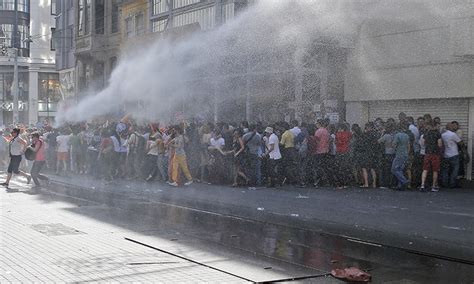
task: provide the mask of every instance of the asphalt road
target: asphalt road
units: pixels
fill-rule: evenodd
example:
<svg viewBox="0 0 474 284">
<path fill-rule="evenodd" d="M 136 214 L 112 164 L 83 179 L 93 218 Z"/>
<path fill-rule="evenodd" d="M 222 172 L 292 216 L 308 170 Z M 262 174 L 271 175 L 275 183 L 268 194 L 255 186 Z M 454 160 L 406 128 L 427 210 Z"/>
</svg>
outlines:
<svg viewBox="0 0 474 284">
<path fill-rule="evenodd" d="M 118 198 L 131 198 L 148 201 L 161 202 L 203 210 L 308 229 L 349 236 L 373 242 L 468 260 L 474 260 L 474 236 L 473 232 L 474 218 L 474 190 L 448 190 L 435 193 L 412 191 L 400 192 L 387 189 L 366 189 L 352 188 L 341 190 L 330 188 L 303 188 L 289 187 L 251 190 L 218 185 L 198 184 L 176 188 L 157 182 L 128 181 L 124 180 L 107 183 L 83 176 L 53 177 L 53 181 L 64 184 L 71 188 L 85 188 L 90 196 L 99 192 L 112 194 Z"/>
</svg>

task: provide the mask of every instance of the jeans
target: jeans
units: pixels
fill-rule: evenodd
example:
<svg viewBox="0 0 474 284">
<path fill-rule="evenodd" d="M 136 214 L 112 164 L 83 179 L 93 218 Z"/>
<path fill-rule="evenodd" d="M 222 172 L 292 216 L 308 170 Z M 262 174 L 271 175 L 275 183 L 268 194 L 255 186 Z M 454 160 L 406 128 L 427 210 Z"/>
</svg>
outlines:
<svg viewBox="0 0 474 284">
<path fill-rule="evenodd" d="M 255 172 L 256 178 L 256 184 L 257 186 L 261 186 L 262 184 L 262 160 L 259 156 L 256 161 L 256 170 L 255 168 L 256 174 Z"/>
<path fill-rule="evenodd" d="M 461 156 L 457 155 L 450 158 L 444 158 L 442 163 L 441 176 L 444 188 L 445 187 L 456 187 L 457 176 L 458 176 L 460 160 L 460 157 Z"/>
<path fill-rule="evenodd" d="M 45 176 L 40 174 L 40 172 L 43 166 L 44 166 L 46 162 L 44 161 L 34 161 L 30 173 L 35 185 L 39 186 L 40 184 L 39 179 L 41 180 L 48 181 L 49 179 L 49 178 Z"/>
<path fill-rule="evenodd" d="M 245 173 L 249 179 L 250 180 L 249 185 L 252 186 L 256 186 L 258 181 L 257 180 L 257 162 L 259 159 L 257 155 L 253 154 L 247 154 L 246 157 L 246 161 L 245 163 L 247 167 L 247 169 L 245 169 Z"/>
<path fill-rule="evenodd" d="M 157 159 L 157 164 L 158 170 L 160 174 L 162 181 L 168 181 L 168 157 L 163 154 L 158 154 Z"/>
<path fill-rule="evenodd" d="M 384 154 L 383 156 L 381 173 L 380 178 L 380 184 L 385 187 L 390 187 L 394 185 L 394 181 L 393 176 L 391 171 L 395 155 L 393 154 Z"/>
<path fill-rule="evenodd" d="M 408 179 L 406 178 L 404 174 L 408 160 L 408 156 L 401 156 L 397 157 L 397 156 L 393 159 L 391 171 L 394 176 L 398 179 L 398 186 L 400 187 L 408 183 Z"/>
</svg>

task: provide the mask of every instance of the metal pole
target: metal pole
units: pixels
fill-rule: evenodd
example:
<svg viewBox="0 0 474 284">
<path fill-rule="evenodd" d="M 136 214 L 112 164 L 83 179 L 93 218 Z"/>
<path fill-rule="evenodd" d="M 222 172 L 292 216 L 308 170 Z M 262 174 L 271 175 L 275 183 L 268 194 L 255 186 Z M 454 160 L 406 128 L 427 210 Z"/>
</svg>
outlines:
<svg viewBox="0 0 474 284">
<path fill-rule="evenodd" d="M 15 10 L 15 23 L 12 38 L 12 42 L 14 54 L 14 75 L 12 88 L 13 98 L 13 124 L 15 125 L 19 123 L 19 95 L 18 60 L 18 50 L 19 52 L 18 41 L 18 0 L 14 0 Z"/>
</svg>

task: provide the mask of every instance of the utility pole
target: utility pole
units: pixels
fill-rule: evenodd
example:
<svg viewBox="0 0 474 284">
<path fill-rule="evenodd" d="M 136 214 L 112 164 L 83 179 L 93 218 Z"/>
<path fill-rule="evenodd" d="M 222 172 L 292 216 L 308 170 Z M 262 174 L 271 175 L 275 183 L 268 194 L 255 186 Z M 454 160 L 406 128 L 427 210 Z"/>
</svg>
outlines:
<svg viewBox="0 0 474 284">
<path fill-rule="evenodd" d="M 19 39 L 18 32 L 18 0 L 14 0 L 15 10 L 15 23 L 12 36 L 12 49 L 14 53 L 14 75 L 12 88 L 13 98 L 13 124 L 15 125 L 19 123 L 19 89 L 18 58 L 18 54 L 19 48 L 18 43 Z"/>
</svg>

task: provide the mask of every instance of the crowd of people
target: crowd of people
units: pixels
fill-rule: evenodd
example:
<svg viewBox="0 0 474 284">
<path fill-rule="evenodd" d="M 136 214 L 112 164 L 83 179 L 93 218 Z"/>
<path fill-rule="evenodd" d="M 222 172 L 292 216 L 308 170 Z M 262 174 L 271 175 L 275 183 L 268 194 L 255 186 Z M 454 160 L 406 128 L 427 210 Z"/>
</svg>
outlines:
<svg viewBox="0 0 474 284">
<path fill-rule="evenodd" d="M 428 114 L 416 119 L 401 113 L 398 119 L 377 119 L 362 126 L 355 124 L 341 123 L 333 124 L 327 119 L 320 119 L 314 125 L 297 121 L 270 124 L 260 123 L 250 124 L 245 121 L 239 124 L 194 122 L 165 126 L 155 123 L 139 125 L 128 117 L 116 123 L 70 125 L 56 129 L 47 126 L 41 129 L 8 128 L 0 147 L 1 161 L 5 167 L 9 156 L 8 178 L 3 185 L 8 186 L 12 174 L 23 174 L 28 180 L 33 179 L 36 186 L 40 186 L 40 180 L 49 180 L 39 172 L 45 167 L 50 171 L 62 176 L 71 173 L 91 176 L 109 181 L 120 179 L 142 179 L 150 182 L 154 180 L 165 182 L 172 186 L 189 185 L 194 182 L 245 186 L 251 189 L 261 186 L 273 187 L 287 184 L 304 187 L 334 186 L 341 189 L 351 186 L 359 186 L 363 188 L 392 188 L 400 190 L 416 189 L 438 191 L 440 187 L 449 188 L 459 187 L 459 180 L 463 175 L 470 158 L 458 123 L 454 121 L 442 125 L 441 120 Z M 21 155 L 27 150 L 35 152 L 30 174 L 23 172 Z"/>
</svg>

